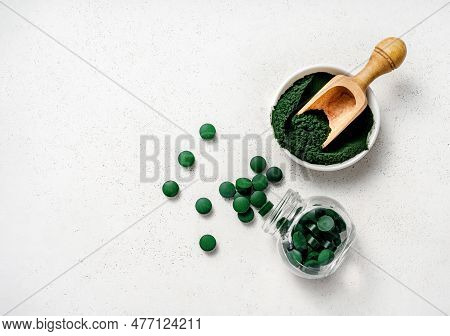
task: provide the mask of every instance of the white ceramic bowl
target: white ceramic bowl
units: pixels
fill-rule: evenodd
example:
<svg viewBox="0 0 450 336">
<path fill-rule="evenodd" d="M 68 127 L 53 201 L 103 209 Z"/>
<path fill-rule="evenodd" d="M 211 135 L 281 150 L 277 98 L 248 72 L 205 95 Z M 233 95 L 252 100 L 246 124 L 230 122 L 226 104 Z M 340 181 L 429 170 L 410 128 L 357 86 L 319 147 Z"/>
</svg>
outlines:
<svg viewBox="0 0 450 336">
<path fill-rule="evenodd" d="M 363 158 L 372 147 L 378 135 L 380 127 L 380 112 L 378 103 L 374 94 L 370 87 L 365 91 L 368 99 L 368 104 L 372 111 L 374 119 L 374 123 L 368 137 L 368 149 L 362 152 L 350 159 L 339 164 L 327 165 L 312 164 L 298 158 L 285 149 L 283 149 L 290 158 L 297 163 L 309 169 L 320 171 L 336 171 L 351 166 Z M 350 75 L 348 72 L 338 67 L 331 65 L 314 65 L 305 68 L 296 73 L 285 82 L 278 91 L 272 109 L 277 103 L 282 94 L 296 81 L 310 74 L 318 72 L 326 72 L 335 75 L 341 74 Z"/>
</svg>

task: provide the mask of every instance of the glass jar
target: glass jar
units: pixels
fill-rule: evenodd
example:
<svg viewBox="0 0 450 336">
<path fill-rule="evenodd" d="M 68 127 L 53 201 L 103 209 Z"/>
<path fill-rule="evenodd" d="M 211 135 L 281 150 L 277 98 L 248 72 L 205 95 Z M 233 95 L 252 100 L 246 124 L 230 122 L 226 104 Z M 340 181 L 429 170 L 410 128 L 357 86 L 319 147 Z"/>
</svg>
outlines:
<svg viewBox="0 0 450 336">
<path fill-rule="evenodd" d="M 296 275 L 308 279 L 319 279 L 330 275 L 336 271 L 345 259 L 348 251 L 355 239 L 355 228 L 349 216 L 340 203 L 328 197 L 319 196 L 302 199 L 298 193 L 289 189 L 281 200 L 267 215 L 263 225 L 263 231 L 277 237 L 278 250 L 287 267 Z M 306 245 L 300 247 L 300 253 L 297 251 L 299 236 L 303 236 L 301 242 L 307 240 Z M 329 250 L 321 254 L 322 262 L 314 261 L 324 249 Z M 331 255 L 333 259 L 326 260 Z M 331 217 L 333 221 L 324 217 Z M 295 240 L 292 235 L 296 235 Z"/>
</svg>

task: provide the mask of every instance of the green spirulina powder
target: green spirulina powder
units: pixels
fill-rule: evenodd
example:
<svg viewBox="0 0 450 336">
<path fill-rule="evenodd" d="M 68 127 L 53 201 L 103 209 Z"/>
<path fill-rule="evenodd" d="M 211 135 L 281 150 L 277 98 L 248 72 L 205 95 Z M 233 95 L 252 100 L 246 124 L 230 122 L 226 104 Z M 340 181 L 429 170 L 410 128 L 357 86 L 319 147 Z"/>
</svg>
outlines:
<svg viewBox="0 0 450 336">
<path fill-rule="evenodd" d="M 320 146 L 326 139 L 330 131 L 327 118 L 324 112 L 320 110 L 314 110 L 308 111 L 299 116 L 294 115 L 335 75 L 319 72 L 304 77 L 295 82 L 290 88 L 285 91 L 278 101 L 272 112 L 272 124 L 274 131 L 275 137 L 281 146 L 302 160 L 314 164 L 329 165 L 343 162 L 368 149 L 367 144 L 368 135 L 373 125 L 373 114 L 368 106 L 345 130 L 324 149 Z"/>
</svg>

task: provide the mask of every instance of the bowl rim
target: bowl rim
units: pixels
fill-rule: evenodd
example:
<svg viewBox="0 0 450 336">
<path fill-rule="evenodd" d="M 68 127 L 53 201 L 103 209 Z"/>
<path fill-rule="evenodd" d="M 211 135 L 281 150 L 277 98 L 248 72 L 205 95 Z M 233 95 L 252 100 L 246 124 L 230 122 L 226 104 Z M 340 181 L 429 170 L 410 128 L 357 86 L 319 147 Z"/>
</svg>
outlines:
<svg viewBox="0 0 450 336">
<path fill-rule="evenodd" d="M 371 109 L 374 119 L 374 123 L 368 135 L 368 149 L 363 151 L 355 156 L 341 163 L 328 165 L 313 164 L 302 160 L 292 154 L 286 149 L 282 148 L 286 155 L 295 162 L 309 169 L 319 171 L 337 171 L 353 165 L 360 160 L 367 154 L 374 144 L 378 136 L 380 127 L 380 111 L 378 101 L 373 91 L 369 86 L 366 91 L 369 106 Z M 302 68 L 291 75 L 278 89 L 272 107 L 270 116 L 271 116 L 274 108 L 282 94 L 296 81 L 310 74 L 318 72 L 327 72 L 336 75 L 338 74 L 351 75 L 349 72 L 335 65 L 329 64 L 316 64 Z M 272 132 L 273 128 L 271 124 Z"/>
</svg>

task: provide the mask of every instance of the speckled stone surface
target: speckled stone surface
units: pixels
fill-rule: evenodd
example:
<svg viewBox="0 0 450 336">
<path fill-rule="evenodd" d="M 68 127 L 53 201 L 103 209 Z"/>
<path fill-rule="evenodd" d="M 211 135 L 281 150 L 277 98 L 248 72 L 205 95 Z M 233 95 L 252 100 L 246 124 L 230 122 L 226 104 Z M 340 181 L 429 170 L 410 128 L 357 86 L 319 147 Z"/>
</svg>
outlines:
<svg viewBox="0 0 450 336">
<path fill-rule="evenodd" d="M 437 315 L 450 312 L 450 293 L 447 289 L 450 272 L 450 226 L 448 222 L 450 167 L 449 59 L 450 5 L 404 36 L 409 49 L 403 67 L 371 85 L 381 105 L 382 122 L 380 135 L 372 151 L 357 165 L 336 173 L 307 172 L 289 161 L 272 138 L 269 126 L 270 106 L 278 88 L 294 72 L 313 63 L 331 63 L 350 70 L 367 58 L 374 45 L 385 36 L 402 34 L 444 4 L 444 1 L 411 1 L 405 13 L 403 3 L 384 0 L 372 2 L 346 1 L 334 6 L 327 2 L 295 1 L 266 1 L 264 5 L 240 1 L 205 2 L 201 1 L 180 2 L 156 1 L 145 3 L 4 0 L 5 4 L 53 37 L 48 36 L 0 3 L 0 224 L 0 313 L 4 314 L 31 295 L 30 299 L 13 309 L 10 314 L 63 315 L 67 314 L 202 315 L 330 314 Z M 279 186 L 269 186 L 268 198 L 274 202 L 289 188 L 300 190 L 303 196 L 327 195 L 340 201 L 351 215 L 357 228 L 357 243 L 338 273 L 322 281 L 307 281 L 295 277 L 283 266 L 272 237 L 263 233 L 260 218 L 248 225 L 240 224 L 230 204 L 217 193 L 220 182 L 250 175 L 248 164 L 253 155 L 264 155 L 269 165 L 282 167 L 285 177 Z M 166 134 L 177 136 L 185 131 L 194 135 L 195 140 L 189 148 L 199 160 L 195 170 L 176 173 L 174 140 L 161 147 L 161 175 L 155 182 L 140 182 L 140 135 L 151 135 L 163 141 Z M 217 175 L 199 182 L 202 151 L 208 152 L 221 165 Z M 231 154 L 223 134 L 263 134 L 264 144 L 258 147 L 251 138 L 236 140 Z M 219 249 L 207 257 L 198 247 L 199 238 L 208 232 L 216 237 Z M 214 202 L 214 210 L 206 219 L 195 213 L 194 200 L 204 196 Z M 181 192 L 175 199 L 167 200 L 161 192 L 161 184 L 170 178 L 179 181 Z M 197 130 L 205 121 L 214 124 L 218 133 L 215 141 L 201 143 Z M 156 113 L 153 108 L 181 127 L 183 131 Z M 168 235 L 176 249 L 167 248 Z M 212 167 L 205 165 L 206 173 L 213 175 Z M 222 304 L 210 305 L 212 297 Z"/>
</svg>

